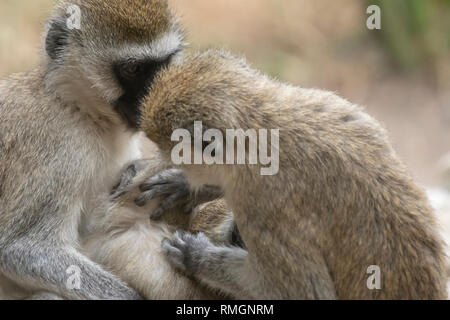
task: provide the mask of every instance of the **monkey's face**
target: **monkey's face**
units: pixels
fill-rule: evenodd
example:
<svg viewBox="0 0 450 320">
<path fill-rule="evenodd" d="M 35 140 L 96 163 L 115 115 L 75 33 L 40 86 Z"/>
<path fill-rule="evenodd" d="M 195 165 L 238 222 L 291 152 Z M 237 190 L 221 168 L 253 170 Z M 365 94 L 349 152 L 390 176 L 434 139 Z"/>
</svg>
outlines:
<svg viewBox="0 0 450 320">
<path fill-rule="evenodd" d="M 69 92 L 77 91 L 77 95 L 70 99 L 86 100 L 98 110 L 88 110 L 95 111 L 101 116 L 125 122 L 129 127 L 137 129 L 140 117 L 139 102 L 146 96 L 156 74 L 169 63 L 183 49 L 183 35 L 169 9 L 166 0 L 67 0 L 61 6 L 59 16 L 51 21 L 46 42 L 46 47 L 56 84 L 64 84 L 68 90 L 59 90 Z M 67 20 L 73 18 L 65 13 L 75 4 L 79 9 L 80 24 L 71 29 Z"/>
<path fill-rule="evenodd" d="M 169 150 L 177 143 L 170 140 L 175 130 L 186 129 L 192 133 L 195 122 L 201 122 L 203 130 L 216 129 L 225 134 L 228 129 L 245 129 L 250 121 L 249 116 L 256 122 L 255 113 L 248 108 L 250 104 L 258 104 L 258 99 L 250 89 L 255 81 L 255 73 L 242 59 L 237 58 L 222 50 L 210 50 L 179 59 L 157 75 L 149 93 L 144 99 L 140 107 L 142 116 L 141 127 L 150 139 L 157 143 L 162 150 Z"/>
<path fill-rule="evenodd" d="M 138 128 L 140 117 L 139 103 L 140 103 L 147 93 L 153 81 L 156 74 L 163 68 L 169 65 L 173 57 L 176 53 L 174 52 L 160 58 L 134 59 L 126 61 L 119 61 L 113 64 L 113 68 L 114 74 L 124 93 L 114 102 L 115 109 L 126 121 L 131 128 Z"/>
<path fill-rule="evenodd" d="M 201 166 L 194 158 L 199 155 L 205 160 L 204 155 L 210 155 L 215 159 L 222 159 L 224 164 L 227 145 L 224 139 L 227 134 L 228 129 L 242 129 L 246 130 L 244 118 L 248 113 L 246 109 L 247 89 L 249 80 L 240 60 L 232 57 L 220 51 L 208 51 L 192 57 L 188 57 L 178 61 L 158 74 L 147 97 L 143 101 L 141 127 L 148 137 L 157 144 L 165 156 L 177 165 L 173 157 L 178 157 L 178 148 L 181 142 L 188 142 L 190 155 L 185 157 L 183 152 L 183 162 L 181 166 L 189 176 L 188 171 L 196 172 L 192 175 L 203 181 L 210 181 L 208 176 L 212 171 L 216 177 L 221 176 L 224 171 L 230 167 L 217 162 L 203 161 Z M 211 146 L 212 142 L 216 143 L 215 148 Z M 208 138 L 209 133 L 215 135 Z"/>
<path fill-rule="evenodd" d="M 220 70 L 221 66 L 208 57 L 187 57 L 173 64 L 157 75 L 149 93 L 144 99 L 141 108 L 142 119 L 141 124 L 143 130 L 151 140 L 158 144 L 161 150 L 169 152 L 176 142 L 171 142 L 171 137 L 176 130 L 187 130 L 190 134 L 194 135 L 194 122 L 198 121 L 202 122 L 204 128 L 210 127 L 219 128 L 219 124 L 226 128 L 226 119 L 218 112 L 217 108 L 224 109 L 225 105 L 220 103 L 223 95 L 223 91 L 227 89 L 225 83 L 220 83 L 220 77 L 216 77 Z M 222 110 L 223 114 L 227 110 Z"/>
</svg>

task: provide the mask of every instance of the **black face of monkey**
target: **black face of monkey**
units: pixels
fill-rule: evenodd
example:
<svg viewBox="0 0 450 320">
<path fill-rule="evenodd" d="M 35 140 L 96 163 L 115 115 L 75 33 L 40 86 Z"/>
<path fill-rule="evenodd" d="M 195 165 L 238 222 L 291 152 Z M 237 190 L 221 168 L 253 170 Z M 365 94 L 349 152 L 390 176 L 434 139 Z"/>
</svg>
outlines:
<svg viewBox="0 0 450 320">
<path fill-rule="evenodd" d="M 139 105 L 141 101 L 148 93 L 151 85 L 157 73 L 163 68 L 169 65 L 173 55 L 170 55 L 162 60 L 131 61 L 121 62 L 114 64 L 113 71 L 124 92 L 124 93 L 118 100 L 115 105 L 116 110 L 124 119 L 131 128 L 137 129 L 139 125 L 140 114 Z"/>
<path fill-rule="evenodd" d="M 169 37 L 161 46 L 165 52 L 157 52 L 158 58 L 149 57 L 144 59 L 140 53 L 139 58 L 129 58 L 111 57 L 110 63 L 105 63 L 103 58 L 98 64 L 92 62 L 96 59 L 95 50 L 91 51 L 87 50 L 83 38 L 83 31 L 69 30 L 64 19 L 55 19 L 51 21 L 46 40 L 46 51 L 56 68 L 63 66 L 66 59 L 66 51 L 67 47 L 72 46 L 85 49 L 84 52 L 87 52 L 87 60 L 92 60 L 90 64 L 98 66 L 99 81 L 103 81 L 103 77 L 107 79 L 111 79 L 110 74 L 111 73 L 122 90 L 122 95 L 119 97 L 115 96 L 108 101 L 114 109 L 122 118 L 125 123 L 131 128 L 138 129 L 140 117 L 139 103 L 148 93 L 151 85 L 157 73 L 171 62 L 172 58 L 182 49 L 181 38 L 182 37 L 173 32 L 173 39 Z M 148 49 L 149 44 L 144 41 L 142 47 Z M 89 58 L 90 52 L 95 53 Z M 109 83 L 109 88 L 115 84 Z M 108 50 L 100 46 L 104 51 Z M 70 50 L 69 52 L 67 56 L 70 57 Z M 104 74 L 108 74 L 107 78 Z"/>
</svg>

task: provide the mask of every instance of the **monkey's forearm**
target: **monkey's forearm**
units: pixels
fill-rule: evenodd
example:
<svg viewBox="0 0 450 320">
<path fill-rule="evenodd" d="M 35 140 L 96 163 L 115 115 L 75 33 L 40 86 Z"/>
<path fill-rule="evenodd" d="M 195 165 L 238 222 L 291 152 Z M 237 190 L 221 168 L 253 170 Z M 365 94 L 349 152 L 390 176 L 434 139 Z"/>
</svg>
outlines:
<svg viewBox="0 0 450 320">
<path fill-rule="evenodd" d="M 322 259 L 316 248 L 305 249 L 299 248 L 303 254 L 302 263 L 298 270 L 305 270 L 309 272 L 299 272 L 295 274 L 296 280 L 301 279 L 305 288 L 290 288 L 290 283 L 274 278 L 278 271 L 274 270 L 270 275 L 262 271 L 265 261 L 261 259 L 251 261 L 247 251 L 238 247 L 230 247 L 214 245 L 203 233 L 194 234 L 182 232 L 178 232 L 170 239 L 166 239 L 162 244 L 163 251 L 174 266 L 193 276 L 213 288 L 219 289 L 237 299 L 290 299 L 294 298 L 303 299 L 336 299 L 337 295 L 327 268 L 324 264 L 317 264 L 317 259 Z M 281 284 L 277 289 L 276 284 Z"/>
<path fill-rule="evenodd" d="M 248 278 L 244 279 L 243 275 L 248 274 L 248 253 L 246 250 L 236 247 L 221 247 L 217 246 L 214 251 L 210 252 L 208 256 L 203 258 L 199 269 L 195 274 L 196 278 L 211 288 L 218 289 L 230 296 L 241 299 L 246 298 L 253 298 L 246 289 L 252 284 L 248 282 Z"/>
<path fill-rule="evenodd" d="M 61 244 L 50 243 L 37 243 L 29 239 L 16 240 L 16 241 L 0 250 L 0 266 L 2 271 L 11 278 L 20 283 L 45 291 L 54 292 L 61 295 L 66 298 L 73 299 L 140 299 L 140 295 L 115 276 L 107 272 L 71 247 L 65 247 Z M 75 277 L 79 276 L 79 285 L 71 286 L 69 269 L 79 270 L 79 274 L 72 274 Z"/>
</svg>

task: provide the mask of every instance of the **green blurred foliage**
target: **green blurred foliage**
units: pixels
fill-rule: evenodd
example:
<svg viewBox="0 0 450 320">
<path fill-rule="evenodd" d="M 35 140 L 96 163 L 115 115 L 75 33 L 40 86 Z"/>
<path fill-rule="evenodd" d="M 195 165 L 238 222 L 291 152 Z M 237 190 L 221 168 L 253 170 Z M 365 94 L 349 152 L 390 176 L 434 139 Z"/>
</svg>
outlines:
<svg viewBox="0 0 450 320">
<path fill-rule="evenodd" d="M 395 64 L 404 70 L 414 69 L 420 67 L 428 67 L 433 66 L 434 62 L 438 61 L 443 57 L 448 55 L 450 47 L 450 0 L 365 0 L 369 4 L 377 4 L 381 9 L 381 14 L 382 28 L 378 33 L 379 39 L 386 49 Z"/>
</svg>

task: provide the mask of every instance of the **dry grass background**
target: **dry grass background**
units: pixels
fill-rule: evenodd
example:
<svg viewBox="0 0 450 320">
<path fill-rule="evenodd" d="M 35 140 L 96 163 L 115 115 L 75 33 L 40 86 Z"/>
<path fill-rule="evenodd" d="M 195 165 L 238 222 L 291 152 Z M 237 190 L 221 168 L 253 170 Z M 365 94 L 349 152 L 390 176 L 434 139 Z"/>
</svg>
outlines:
<svg viewBox="0 0 450 320">
<path fill-rule="evenodd" d="M 420 183 L 427 186 L 439 186 L 445 183 L 442 167 L 437 164 L 450 150 L 450 55 L 448 51 L 450 47 L 450 12 L 447 0 L 433 0 L 436 4 L 430 24 L 432 28 L 446 28 L 435 33 L 431 41 L 418 42 L 419 46 L 408 51 L 412 55 L 419 48 L 425 46 L 442 49 L 438 54 L 426 57 L 426 61 L 409 61 L 409 70 L 401 69 L 380 41 L 377 31 L 370 31 L 365 27 L 367 2 L 360 0 L 244 0 L 170 0 L 188 33 L 188 38 L 193 49 L 220 46 L 245 55 L 253 65 L 274 76 L 301 86 L 323 88 L 334 91 L 353 102 L 363 105 L 387 127 L 397 151 Z M 43 24 L 54 0 L 0 0 L 0 76 L 31 68 L 37 62 Z M 450 236 L 450 205 L 446 208 L 443 217 L 445 232 Z M 403 13 L 399 11 L 385 13 L 400 17 Z"/>
<path fill-rule="evenodd" d="M 319 87 L 338 92 L 343 97 L 367 107 L 368 111 L 385 124 L 389 131 L 396 149 L 421 184 L 436 185 L 443 181 L 438 162 L 450 149 L 450 56 L 445 54 L 441 61 L 433 61 L 433 70 L 438 70 L 437 74 L 425 68 L 404 72 L 397 69 L 386 52 L 378 43 L 374 32 L 365 28 L 365 2 L 358 0 L 282 0 L 248 0 L 244 1 L 228 0 L 170 0 L 188 32 L 190 42 L 193 48 L 203 48 L 211 46 L 222 46 L 245 55 L 255 66 L 276 77 L 306 87 Z M 51 9 L 54 0 L 1 0 L 0 5 L 0 76 L 30 68 L 37 62 L 43 24 Z"/>
</svg>

